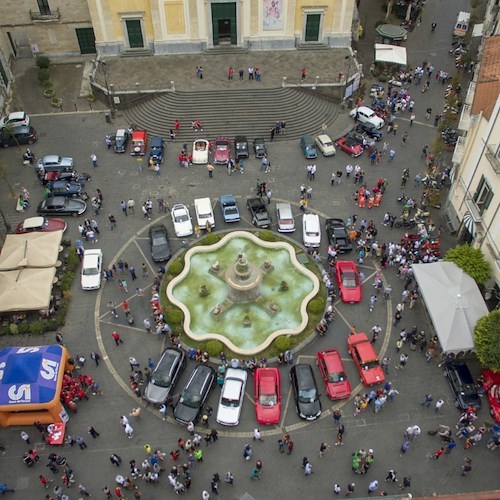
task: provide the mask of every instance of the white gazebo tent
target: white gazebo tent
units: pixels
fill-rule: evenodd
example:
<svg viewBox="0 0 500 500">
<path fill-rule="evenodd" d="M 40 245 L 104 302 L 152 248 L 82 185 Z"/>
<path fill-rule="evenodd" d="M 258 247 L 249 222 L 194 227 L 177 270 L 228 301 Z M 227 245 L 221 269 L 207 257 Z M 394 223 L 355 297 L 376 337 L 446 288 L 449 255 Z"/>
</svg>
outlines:
<svg viewBox="0 0 500 500">
<path fill-rule="evenodd" d="M 400 46 L 385 44 L 375 44 L 375 62 L 382 62 L 391 63 L 399 65 L 406 66 L 407 62 L 407 57 L 406 48 Z"/>
<path fill-rule="evenodd" d="M 428 264 L 414 264 L 412 268 L 422 296 L 440 342 L 443 352 L 455 354 L 462 352 L 474 350 L 474 329 L 478 320 L 489 312 L 479 289 L 474 279 L 452 262 L 442 261 Z"/>
</svg>

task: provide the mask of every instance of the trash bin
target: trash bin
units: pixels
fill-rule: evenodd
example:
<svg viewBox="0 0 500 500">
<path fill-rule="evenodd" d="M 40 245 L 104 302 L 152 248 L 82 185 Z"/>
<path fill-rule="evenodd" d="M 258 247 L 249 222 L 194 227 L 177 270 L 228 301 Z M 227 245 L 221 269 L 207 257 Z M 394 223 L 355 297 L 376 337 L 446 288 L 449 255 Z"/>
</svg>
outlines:
<svg viewBox="0 0 500 500">
<path fill-rule="evenodd" d="M 110 113 L 105 113 L 105 117 L 106 123 L 112 123 L 111 118 L 111 117 Z"/>
<path fill-rule="evenodd" d="M 348 107 L 349 109 L 353 109 L 354 105 L 353 106 L 354 102 L 352 97 L 350 98 L 348 98 L 347 103 L 348 103 Z"/>
</svg>

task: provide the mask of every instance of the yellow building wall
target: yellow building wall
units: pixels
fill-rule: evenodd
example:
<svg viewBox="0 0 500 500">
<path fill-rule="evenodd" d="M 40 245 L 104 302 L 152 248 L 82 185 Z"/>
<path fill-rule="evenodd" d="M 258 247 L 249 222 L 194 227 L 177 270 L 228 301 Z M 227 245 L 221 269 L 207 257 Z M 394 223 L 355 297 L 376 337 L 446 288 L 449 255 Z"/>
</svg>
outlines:
<svg viewBox="0 0 500 500">
<path fill-rule="evenodd" d="M 328 31 L 327 27 L 332 26 L 335 7 L 338 1 L 334 0 L 322 1 L 312 0 L 297 0 L 295 11 L 294 30 L 299 31 L 303 29 L 303 21 L 304 9 L 313 11 L 317 10 L 318 12 L 323 11 L 323 29 Z"/>
<path fill-rule="evenodd" d="M 122 15 L 130 16 L 136 13 L 138 17 L 142 17 L 144 20 L 144 28 L 147 39 L 152 40 L 154 37 L 154 33 L 149 0 L 109 0 L 109 11 L 112 17 L 113 29 L 116 39 L 124 39 Z"/>
<path fill-rule="evenodd" d="M 186 30 L 184 8 L 184 3 L 181 1 L 175 0 L 173 1 L 165 2 L 164 7 L 164 13 L 166 21 L 166 25 L 167 31 L 169 35 L 178 34 L 186 34 Z"/>
</svg>

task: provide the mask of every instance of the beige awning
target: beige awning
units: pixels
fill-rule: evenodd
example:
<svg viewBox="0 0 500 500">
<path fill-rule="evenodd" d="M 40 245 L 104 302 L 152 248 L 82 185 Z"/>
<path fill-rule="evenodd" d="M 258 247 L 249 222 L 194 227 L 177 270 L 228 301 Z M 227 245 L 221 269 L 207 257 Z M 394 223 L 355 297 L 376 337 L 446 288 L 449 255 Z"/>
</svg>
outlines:
<svg viewBox="0 0 500 500">
<path fill-rule="evenodd" d="M 384 62 L 396 64 L 401 65 L 407 65 L 407 57 L 406 48 L 401 46 L 382 44 L 375 44 L 375 62 Z"/>
</svg>

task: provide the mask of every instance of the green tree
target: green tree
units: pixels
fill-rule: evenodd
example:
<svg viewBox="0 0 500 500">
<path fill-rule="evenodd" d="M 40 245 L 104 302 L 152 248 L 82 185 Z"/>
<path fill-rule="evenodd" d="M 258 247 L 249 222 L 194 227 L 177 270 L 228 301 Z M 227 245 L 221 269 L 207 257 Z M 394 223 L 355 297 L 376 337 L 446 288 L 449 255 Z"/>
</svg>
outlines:
<svg viewBox="0 0 500 500">
<path fill-rule="evenodd" d="M 491 277 L 491 267 L 481 250 L 470 246 L 468 244 L 458 245 L 448 250 L 443 260 L 453 262 L 465 272 L 469 275 L 479 284 L 483 284 Z"/>
<path fill-rule="evenodd" d="M 500 371 L 500 310 L 495 310 L 479 319 L 474 330 L 474 341 L 476 354 L 481 363 L 486 367 L 495 372 Z"/>
</svg>

